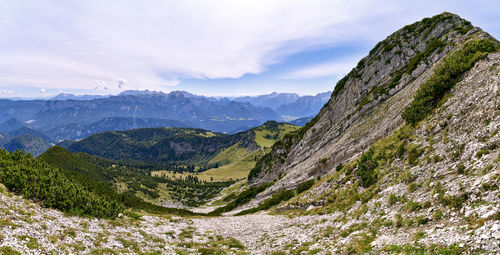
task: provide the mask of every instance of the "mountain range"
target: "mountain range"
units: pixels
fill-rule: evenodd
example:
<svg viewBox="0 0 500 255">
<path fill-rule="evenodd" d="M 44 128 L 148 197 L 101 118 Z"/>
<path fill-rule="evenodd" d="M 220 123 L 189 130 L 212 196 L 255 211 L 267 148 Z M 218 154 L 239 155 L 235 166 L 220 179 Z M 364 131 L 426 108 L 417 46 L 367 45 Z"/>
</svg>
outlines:
<svg viewBox="0 0 500 255">
<path fill-rule="evenodd" d="M 75 96 L 71 94 L 61 94 L 49 100 L 26 100 L 22 101 L 0 100 L 0 131 L 7 133 L 23 126 L 29 126 L 42 132 L 57 140 L 82 138 L 92 133 L 101 131 L 147 127 L 157 127 L 161 122 L 172 123 L 176 126 L 181 126 L 207 129 L 211 131 L 233 133 L 263 124 L 266 120 L 291 120 L 302 117 L 310 117 L 315 114 L 326 101 L 328 92 L 319 94 L 315 96 L 301 96 L 289 93 L 275 93 L 253 97 L 220 98 L 199 96 L 187 92 L 179 91 L 168 93 L 149 91 L 125 91 L 116 96 Z"/>
</svg>

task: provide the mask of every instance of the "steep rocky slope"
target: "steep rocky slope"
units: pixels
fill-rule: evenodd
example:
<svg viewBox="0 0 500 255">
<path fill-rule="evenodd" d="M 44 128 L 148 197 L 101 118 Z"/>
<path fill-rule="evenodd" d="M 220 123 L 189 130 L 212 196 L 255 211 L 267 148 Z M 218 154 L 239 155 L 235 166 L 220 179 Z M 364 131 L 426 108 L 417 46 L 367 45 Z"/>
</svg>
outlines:
<svg viewBox="0 0 500 255">
<path fill-rule="evenodd" d="M 416 91 L 434 72 L 441 59 L 460 47 L 467 40 L 474 38 L 492 38 L 487 34 L 454 14 L 444 13 L 431 18 L 427 18 L 397 31 L 375 46 L 368 56 L 362 59 L 348 75 L 338 83 L 329 101 L 317 116 L 300 131 L 287 137 L 282 141 L 274 146 L 274 150 L 260 162 L 260 166 L 253 170 L 248 180 L 255 184 L 276 181 L 272 187 L 260 197 L 265 197 L 282 187 L 293 187 L 302 181 L 314 177 L 321 176 L 332 171 L 339 165 L 355 159 L 374 142 L 386 136 L 405 123 L 400 114 L 412 101 Z"/>
</svg>

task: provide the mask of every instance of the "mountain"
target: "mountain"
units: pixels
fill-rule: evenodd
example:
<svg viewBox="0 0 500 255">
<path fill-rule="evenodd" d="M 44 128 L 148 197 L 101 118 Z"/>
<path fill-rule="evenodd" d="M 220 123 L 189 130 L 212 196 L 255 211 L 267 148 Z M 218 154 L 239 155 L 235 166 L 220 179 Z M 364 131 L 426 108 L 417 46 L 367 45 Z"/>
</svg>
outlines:
<svg viewBox="0 0 500 255">
<path fill-rule="evenodd" d="M 0 133 L 0 147 L 2 147 L 3 148 L 5 144 L 7 144 L 12 138 L 8 135 L 6 135 L 2 133 Z"/>
<path fill-rule="evenodd" d="M 239 97 L 233 98 L 234 101 L 241 102 L 248 102 L 256 106 L 261 107 L 268 107 L 272 109 L 275 109 L 282 105 L 286 105 L 294 102 L 301 98 L 298 94 L 292 93 L 280 93 L 275 92 L 265 95 L 253 96 L 249 96 Z"/>
<path fill-rule="evenodd" d="M 12 131 L 20 128 L 26 125 L 27 124 L 23 123 L 17 119 L 15 118 L 11 118 L 0 124 L 0 131 L 3 132 L 8 133 Z"/>
<path fill-rule="evenodd" d="M 31 135 L 36 136 L 40 138 L 49 143 L 54 142 L 53 139 L 52 139 L 42 132 L 41 132 L 30 127 L 29 127 L 24 126 L 17 129 L 13 130 L 9 132 L 9 135 L 14 137 L 24 135 Z"/>
<path fill-rule="evenodd" d="M 71 124 L 51 129 L 47 131 L 47 134 L 57 140 L 80 139 L 99 132 L 123 130 L 153 127 L 190 127 L 189 125 L 179 121 L 163 119 L 145 118 L 121 117 L 108 117 L 98 121 L 87 125 L 75 124 Z"/>
<path fill-rule="evenodd" d="M 289 116 L 300 117 L 315 116 L 323 106 L 327 102 L 331 95 L 331 92 L 323 92 L 325 93 L 320 93 L 314 96 L 304 96 L 299 98 L 295 101 L 291 103 L 281 105 L 275 109 L 279 114 Z"/>
<path fill-rule="evenodd" d="M 407 26 L 397 31 L 375 46 L 346 77 L 338 82 L 330 99 L 317 116 L 299 130 L 291 133 L 273 145 L 272 150 L 259 160 L 249 175 L 250 186 L 244 202 L 226 205 L 236 209 L 230 213 L 242 215 L 268 209 L 298 218 L 328 215 L 322 220 L 338 222 L 337 227 L 324 229 L 333 240 L 344 240 L 336 247 L 347 253 L 413 252 L 431 250 L 436 253 L 453 250 L 468 253 L 482 249 L 498 251 L 498 218 L 498 183 L 500 155 L 500 136 L 498 130 L 500 126 L 498 76 L 500 72 L 500 43 L 481 29 L 453 14 L 444 13 Z M 326 241 L 325 246 L 315 243 L 320 250 L 329 247 Z M 223 207 L 215 211 L 226 212 Z M 464 231 L 471 228 L 475 231 Z"/>
<path fill-rule="evenodd" d="M 117 94 L 120 96 L 127 96 L 134 95 L 132 96 L 139 95 L 152 95 L 154 94 L 165 95 L 165 93 L 161 92 L 145 90 L 142 91 L 138 90 L 127 90 Z"/>
<path fill-rule="evenodd" d="M 45 100 L 16 100 L 0 99 L 0 123 L 4 122 L 12 118 L 15 118 L 22 122 L 25 122 L 31 120 L 31 117 L 38 112 L 42 108 L 45 103 Z"/>
<path fill-rule="evenodd" d="M 294 125 L 299 126 L 303 126 L 313 119 L 313 117 L 302 117 L 304 118 L 299 118 L 292 121 L 287 122 L 291 124 Z"/>
<path fill-rule="evenodd" d="M 39 156 L 49 148 L 50 148 L 50 144 L 41 138 L 30 134 L 25 134 L 13 138 L 3 146 L 6 150 L 11 151 L 22 150 L 27 153 L 31 153 L 35 157 Z"/>
<path fill-rule="evenodd" d="M 259 148 L 270 147 L 274 141 L 288 131 L 293 130 L 291 125 L 274 122 L 267 122 L 262 126 L 231 135 L 216 133 L 201 129 L 183 128 L 146 128 L 122 131 L 117 131 L 98 133 L 76 142 L 68 144 L 67 150 L 75 153 L 82 152 L 136 166 L 162 169 L 171 167 L 175 169 L 182 165 L 194 165 L 209 169 L 219 162 L 210 162 L 217 154 L 233 146 L 239 147 L 251 152 Z"/>
<path fill-rule="evenodd" d="M 275 93 L 253 97 L 222 98 L 201 96 L 182 91 L 175 91 L 168 93 L 145 90 L 146 91 L 128 90 L 116 96 L 93 96 L 89 95 L 77 96 L 73 94 L 61 94 L 49 100 L 30 100 L 22 101 L 0 100 L 0 112 L 4 111 L 5 115 L 0 115 L 0 123 L 3 118 L 4 123 L 0 125 L 0 131 L 6 133 L 24 126 L 29 126 L 46 134 L 55 140 L 74 139 L 79 139 L 98 132 L 162 126 L 177 127 L 190 127 L 206 129 L 216 132 L 235 133 L 260 125 L 269 120 L 286 121 L 301 117 L 314 116 L 319 110 L 320 106 L 326 102 L 328 97 L 322 94 L 301 97 L 296 94 L 288 93 Z M 281 113 L 275 112 L 279 108 Z"/>
<path fill-rule="evenodd" d="M 268 120 L 279 120 L 280 116 L 268 108 L 259 108 L 247 103 L 232 102 L 228 104 L 219 104 L 203 98 L 190 99 L 180 92 L 172 92 L 168 94 L 157 93 L 134 95 L 124 95 L 88 101 L 47 101 L 43 108 L 31 118 L 35 119 L 32 126 L 47 130 L 71 124 L 87 125 L 111 117 L 121 117 L 167 119 L 186 123 L 190 126 L 210 129 L 216 131 L 233 132 L 259 125 Z"/>
<path fill-rule="evenodd" d="M 105 98 L 112 96 L 110 95 L 77 95 L 70 93 L 61 93 L 49 99 L 52 100 L 89 100 Z"/>
</svg>

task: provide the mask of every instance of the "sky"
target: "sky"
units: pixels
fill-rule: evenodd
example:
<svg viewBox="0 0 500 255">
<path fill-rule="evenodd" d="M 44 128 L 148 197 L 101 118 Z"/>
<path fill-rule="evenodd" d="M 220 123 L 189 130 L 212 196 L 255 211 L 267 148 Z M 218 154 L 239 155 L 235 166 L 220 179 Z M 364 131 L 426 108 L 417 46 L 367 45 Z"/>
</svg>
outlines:
<svg viewBox="0 0 500 255">
<path fill-rule="evenodd" d="M 137 1 L 129 0 L 0 0 L 0 98 L 46 98 L 61 93 L 88 94 L 116 94 L 125 90 L 150 90 L 167 92 L 177 90 L 210 96 L 264 95 L 273 91 L 312 94 L 333 90 L 336 83 L 379 41 L 406 25 L 446 11 L 457 14 L 500 39 L 500 0 L 411 1 L 373 0 L 302 0 L 226 0 L 184 0 L 180 1 L 160 0 Z"/>
</svg>

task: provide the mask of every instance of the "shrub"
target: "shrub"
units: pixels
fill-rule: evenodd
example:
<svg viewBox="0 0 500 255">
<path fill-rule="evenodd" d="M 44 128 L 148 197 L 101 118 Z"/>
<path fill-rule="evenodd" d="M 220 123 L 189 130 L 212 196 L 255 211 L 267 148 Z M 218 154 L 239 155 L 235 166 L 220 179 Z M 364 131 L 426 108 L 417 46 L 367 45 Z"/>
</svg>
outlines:
<svg viewBox="0 0 500 255">
<path fill-rule="evenodd" d="M 464 164 L 463 163 L 459 163 L 461 164 L 457 165 L 457 170 L 458 174 L 464 174 L 464 172 L 466 168 Z"/>
<path fill-rule="evenodd" d="M 433 215 L 434 220 L 439 220 L 443 217 L 443 213 L 442 210 L 438 209 Z"/>
<path fill-rule="evenodd" d="M 399 145 L 396 151 L 396 155 L 398 158 L 402 158 L 406 151 L 406 148 L 407 142 L 405 141 L 400 144 Z"/>
<path fill-rule="evenodd" d="M 416 165 L 418 159 L 423 153 L 424 151 L 425 150 L 417 147 L 414 147 L 409 151 L 408 162 L 411 165 Z"/>
<path fill-rule="evenodd" d="M 306 181 L 298 185 L 296 189 L 296 193 L 299 194 L 309 189 L 314 185 L 315 181 L 316 180 L 313 179 Z"/>
<path fill-rule="evenodd" d="M 369 149 L 367 152 L 363 153 L 357 163 L 357 169 L 356 173 L 361 179 L 361 185 L 366 188 L 376 183 L 378 178 L 376 172 L 375 174 L 375 170 L 378 165 L 377 161 L 373 158 L 374 153 L 373 149 Z"/>
<path fill-rule="evenodd" d="M 409 200 L 408 201 L 406 205 L 406 207 L 409 211 L 414 212 L 420 210 L 422 207 L 423 206 L 419 203 L 415 201 Z"/>
<path fill-rule="evenodd" d="M 444 59 L 443 63 L 437 68 L 435 72 L 417 91 L 413 100 L 407 108 L 403 111 L 402 116 L 404 120 L 413 125 L 424 119 L 433 110 L 448 91 L 460 80 L 460 76 L 468 70 L 472 68 L 475 62 L 484 57 L 487 53 L 496 51 L 496 46 L 494 42 L 484 39 L 477 39 L 468 42 L 460 49 L 455 52 Z"/>
<path fill-rule="evenodd" d="M 479 159 L 482 158 L 483 155 L 485 155 L 489 154 L 489 150 L 486 148 L 482 148 L 476 153 L 476 157 Z"/>
<path fill-rule="evenodd" d="M 108 201 L 108 199 L 87 190 L 78 183 L 72 182 L 60 169 L 53 167 L 42 161 L 36 159 L 30 154 L 25 154 L 21 151 L 11 152 L 4 150 L 0 150 L 0 181 L 9 189 L 25 197 L 42 201 L 45 206 L 61 210 L 76 215 L 84 215 L 108 218 L 116 217 L 124 208 L 116 201 Z"/>
<path fill-rule="evenodd" d="M 398 200 L 398 197 L 394 194 L 390 194 L 389 199 L 388 197 L 388 202 L 390 206 L 394 205 Z"/>
<path fill-rule="evenodd" d="M 408 186 L 408 192 L 412 193 L 413 192 L 417 190 L 418 186 L 416 183 L 410 183 Z"/>
<path fill-rule="evenodd" d="M 319 159 L 317 163 L 321 165 L 327 164 L 326 163 L 328 159 L 326 158 L 322 158 L 320 159 Z"/>
<path fill-rule="evenodd" d="M 210 216 L 214 216 L 219 215 L 222 213 L 230 211 L 241 205 L 245 204 L 253 198 L 258 194 L 263 191 L 271 185 L 271 183 L 265 183 L 258 186 L 251 187 L 246 190 L 242 192 L 237 196 L 235 200 L 223 207 L 220 207 L 213 211 L 207 214 Z"/>
<path fill-rule="evenodd" d="M 281 203 L 282 201 L 286 201 L 290 199 L 295 196 L 295 191 L 291 190 L 282 189 L 274 194 L 273 195 L 272 197 L 260 203 L 258 207 L 253 208 L 246 210 L 243 211 L 235 215 L 243 215 L 263 210 L 266 210 L 277 204 Z"/>
<path fill-rule="evenodd" d="M 338 171 L 339 171 L 345 166 L 342 164 L 338 164 L 340 165 L 337 165 L 335 170 Z"/>
</svg>

